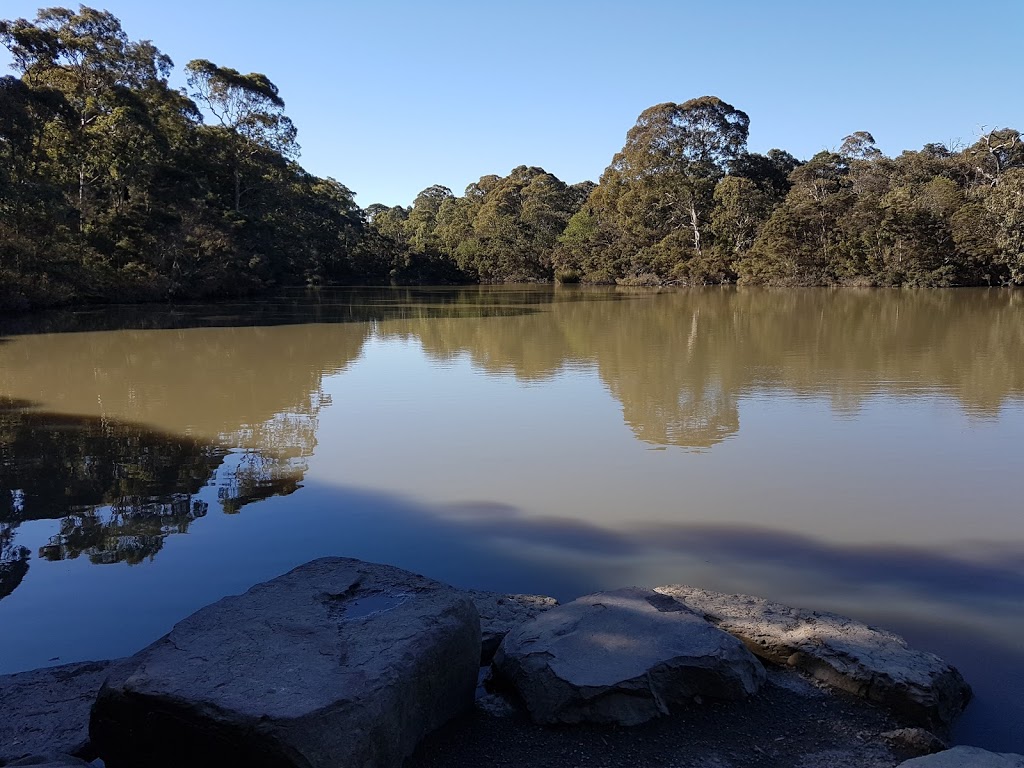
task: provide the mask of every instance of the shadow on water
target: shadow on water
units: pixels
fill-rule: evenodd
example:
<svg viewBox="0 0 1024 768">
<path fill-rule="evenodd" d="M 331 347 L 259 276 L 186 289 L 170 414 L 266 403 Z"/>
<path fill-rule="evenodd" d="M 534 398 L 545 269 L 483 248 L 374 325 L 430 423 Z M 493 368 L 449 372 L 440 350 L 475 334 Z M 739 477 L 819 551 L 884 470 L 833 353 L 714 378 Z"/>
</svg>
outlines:
<svg viewBox="0 0 1024 768">
<path fill-rule="evenodd" d="M 740 528 L 705 526 L 668 528 L 659 527 L 637 534 L 634 540 L 647 546 L 688 553 L 722 557 L 740 562 L 756 561 L 849 583 L 897 586 L 919 592 L 934 600 L 967 600 L 973 603 L 983 593 L 986 600 L 1014 600 L 1024 594 L 1024 568 L 1021 564 L 1024 550 L 995 553 L 985 562 L 976 562 L 932 551 L 902 546 L 838 546 L 805 536 L 762 528 Z"/>
<path fill-rule="evenodd" d="M 281 564 L 280 572 L 310 557 L 339 554 L 390 563 L 464 587 L 551 594 L 563 600 L 594 591 L 628 585 L 633 564 L 658 560 L 654 570 L 642 569 L 653 585 L 683 582 L 724 591 L 740 591 L 778 599 L 795 592 L 805 596 L 787 602 L 848 615 L 902 633 L 913 646 L 936 652 L 959 667 L 978 695 L 957 729 L 958 740 L 1016 752 L 1024 748 L 1017 726 L 1024 714 L 1016 683 L 1024 680 L 1024 650 L 1017 641 L 1024 628 L 1024 609 L 1019 598 L 1024 592 L 1024 549 L 1006 549 L 969 559 L 924 548 L 843 544 L 754 526 L 667 525 L 616 531 L 576 520 L 530 517 L 509 504 L 487 502 L 436 506 L 419 504 L 384 494 L 312 484 L 305 489 L 302 523 L 317 531 L 322 542 Z M 289 531 L 281 536 L 301 538 L 301 532 Z M 871 594 L 886 594 L 885 600 L 871 601 Z M 710 561 L 713 568 L 696 568 Z"/>
<path fill-rule="evenodd" d="M 797 574 L 813 574 L 813 579 L 867 586 L 895 587 L 911 591 L 930 602 L 978 604 L 982 600 L 1015 603 L 1024 592 L 1024 548 L 1002 550 L 975 560 L 922 548 L 882 545 L 844 545 L 766 527 L 689 524 L 647 526 L 624 530 L 605 528 L 578 519 L 529 517 L 506 505 L 484 505 L 476 510 L 469 503 L 439 509 L 440 518 L 476 540 L 501 541 L 528 549 L 544 547 L 555 550 L 568 561 L 588 556 L 612 558 L 635 558 L 659 551 L 729 566 L 752 565 L 782 568 Z"/>
<path fill-rule="evenodd" d="M 1017 641 L 1024 628 L 1024 610 L 1018 598 L 1024 591 L 1024 573 L 1019 566 L 1023 552 L 1007 550 L 992 558 L 969 560 L 913 547 L 853 546 L 761 528 L 679 525 L 633 530 L 613 530 L 562 519 L 533 517 L 503 503 L 430 505 L 384 493 L 307 482 L 301 508 L 290 508 L 289 525 L 283 526 L 270 515 L 253 516 L 247 541 L 252 550 L 225 549 L 215 568 L 246 576 L 238 591 L 318 556 L 338 555 L 391 564 L 462 587 L 550 594 L 564 601 L 593 591 L 629 585 L 642 572 L 648 587 L 666 583 L 688 583 L 713 589 L 743 591 L 818 609 L 833 610 L 904 634 L 913 646 L 936 652 L 958 666 L 978 694 L 958 730 L 959 738 L 993 748 L 1022 749 L 1016 725 L 1024 714 L 1024 704 L 1006 683 L 1024 671 L 1024 651 Z M 655 568 L 632 568 L 664 552 Z M 886 594 L 888 599 L 872 603 L 869 594 Z M 791 598 L 794 583 L 805 598 Z M 710 560 L 715 564 L 711 570 L 696 567 Z M 708 573 L 725 577 L 719 584 Z"/>
<path fill-rule="evenodd" d="M 899 602 L 924 607 L 915 614 L 884 616 L 867 612 L 855 617 L 898 630 L 916 644 L 937 651 L 960 667 L 979 694 L 958 732 L 962 739 L 1005 749 L 1021 749 L 1013 724 L 1024 709 L 993 670 L 1024 670 L 1024 652 L 1018 645 L 976 630 L 943 625 L 937 617 L 998 609 L 1009 624 L 1024 622 L 1018 597 L 1024 591 L 1023 552 L 1009 549 L 987 559 L 968 560 L 912 547 L 852 546 L 750 526 L 665 525 L 628 530 L 609 529 L 576 520 L 533 517 L 506 503 L 421 504 L 391 494 L 306 482 L 301 505 L 284 506 L 285 499 L 268 499 L 263 513 L 246 518 L 246 530 L 221 528 L 214 541 L 182 537 L 192 549 L 187 575 L 171 568 L 143 587 L 148 610 L 127 618 L 124 612 L 140 595 L 98 597 L 94 588 L 83 591 L 96 605 L 87 609 L 98 625 L 118 625 L 118 648 L 101 647 L 107 653 L 127 653 L 151 641 L 184 615 L 223 595 L 239 591 L 317 556 L 339 555 L 392 564 L 464 587 L 553 594 L 563 600 L 596 590 L 625 585 L 630 565 L 666 551 L 653 583 L 695 583 L 691 565 L 712 560 L 716 569 L 747 583 L 742 591 L 773 597 L 788 580 L 821 586 L 819 608 L 829 608 L 830 583 L 841 582 L 848 593 L 882 589 L 901 596 Z M 120 424 L 105 427 L 88 420 L 78 423 L 39 413 L 35 429 L 56 453 L 23 477 L 21 501 L 0 513 L 0 537 L 4 534 L 6 565 L 27 567 L 27 555 L 19 558 L 12 534 L 22 520 L 61 517 L 61 531 L 40 553 L 65 557 L 88 556 L 92 562 L 107 563 L 155 556 L 170 535 L 186 532 L 197 518 L 195 492 L 231 458 L 217 447 Z M 69 457 L 88 469 L 71 478 L 67 491 L 53 492 L 44 478 Z M 68 628 L 60 640 L 76 650 L 58 649 L 66 662 L 89 645 L 74 640 L 74 632 L 95 631 L 90 627 Z M 103 428 L 112 447 L 100 452 L 90 443 Z M 186 599 L 169 616 L 162 600 Z M 135 466 L 127 458 L 134 452 L 147 458 Z M 240 507 L 253 497 L 232 496 Z M 719 590 L 722 585 L 704 582 L 696 585 Z M 3 490 L 12 486 L 4 467 Z M 61 508 L 48 510 L 42 499 Z M 36 415 L 17 410 L 22 419 Z"/>
</svg>

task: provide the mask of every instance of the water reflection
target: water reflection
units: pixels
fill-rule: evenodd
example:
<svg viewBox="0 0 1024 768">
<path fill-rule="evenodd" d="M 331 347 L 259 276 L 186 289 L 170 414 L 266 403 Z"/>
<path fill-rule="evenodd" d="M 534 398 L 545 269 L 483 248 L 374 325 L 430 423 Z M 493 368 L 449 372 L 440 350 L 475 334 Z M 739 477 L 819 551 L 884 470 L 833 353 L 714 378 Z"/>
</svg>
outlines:
<svg viewBox="0 0 1024 768">
<path fill-rule="evenodd" d="M 287 495 L 298 488 L 315 440 L 315 415 L 275 417 L 250 430 L 259 437 L 261 451 L 231 449 L 240 439 L 212 443 L 109 418 L 71 416 L 39 411 L 26 401 L 0 400 L 0 598 L 10 595 L 26 576 L 31 552 L 16 543 L 16 529 L 26 521 L 59 519 L 59 530 L 39 551 L 39 557 L 49 561 L 74 559 L 84 555 L 95 564 L 126 563 L 135 564 L 154 557 L 161 550 L 168 535 L 188 532 L 191 523 L 207 514 L 210 503 L 193 498 L 210 482 L 217 484 L 219 500 L 224 512 L 237 513 L 247 504 L 275 495 Z"/>
<path fill-rule="evenodd" d="M 290 409 L 302 410 L 325 376 L 342 370 L 359 356 L 364 342 L 375 332 L 387 338 L 415 338 L 438 361 L 466 353 L 478 367 L 493 373 L 513 373 L 523 381 L 543 380 L 574 366 L 596 366 L 637 438 L 653 444 L 706 448 L 739 431 L 738 399 L 753 392 L 783 389 L 796 394 L 827 396 L 838 411 L 855 412 L 866 398 L 881 391 L 896 396 L 939 391 L 956 397 L 965 409 L 978 416 L 994 416 L 1007 398 L 1024 393 L 1024 296 L 1012 291 L 697 290 L 663 293 L 542 286 L 513 289 L 483 286 L 466 289 L 324 289 L 255 303 L 166 308 L 112 308 L 49 314 L 0 322 L 0 334 L 51 332 L 0 349 L 0 393 L 27 398 L 53 393 L 45 402 L 61 412 L 138 420 L 166 430 L 199 429 L 207 436 L 238 433 Z M 63 387 L 66 381 L 89 382 L 78 391 Z M 97 328 L 159 329 L 96 333 Z"/>
<path fill-rule="evenodd" d="M 60 636 L 67 653 L 111 653 L 99 615 L 124 630 L 118 653 L 129 652 L 198 606 L 319 555 L 340 554 L 384 561 L 468 586 L 574 595 L 594 589 L 677 580 L 851 613 L 910 632 L 937 620 L 961 634 L 950 652 L 974 665 L 1019 669 L 1024 557 L 1016 499 L 1005 481 L 1018 468 L 1024 385 L 1024 293 L 1004 291 L 669 291 L 487 286 L 470 289 L 321 290 L 235 305 L 68 311 L 0 322 L 0 531 L 0 599 L 0 618 L 24 629 L 0 644 L 0 657 L 39 660 L 34 638 Z M 1007 735 L 1014 710 L 993 691 L 981 694 Z M 63 592 L 75 578 L 99 597 L 77 602 Z M 126 574 L 88 564 L 136 563 L 156 561 Z M 118 615 L 146 603 L 130 631 Z M 933 628 L 924 645 L 942 651 L 945 635 Z M 982 657 L 969 647 L 971 640 L 994 650 Z M 264 500 L 256 514 L 231 515 Z"/>
<path fill-rule="evenodd" d="M 20 585 L 28 572 L 30 552 L 26 547 L 14 545 L 14 527 L 0 522 L 0 600 L 9 595 Z"/>
<path fill-rule="evenodd" d="M 596 369 L 636 437 L 648 443 L 706 449 L 739 432 L 739 401 L 747 395 L 781 389 L 799 395 L 826 395 L 839 412 L 852 413 L 878 391 L 901 397 L 936 391 L 954 396 L 973 416 L 995 417 L 1006 400 L 1024 393 L 1024 295 L 1007 291 L 780 291 L 702 290 L 663 292 L 546 287 L 477 287 L 464 289 L 366 289 L 295 292 L 255 303 L 155 308 L 112 307 L 7 319 L 0 327 L 8 335 L 0 351 L 0 527 L 0 595 L 9 594 L 28 572 L 28 553 L 15 542 L 14 529 L 24 520 L 61 519 L 61 529 L 39 554 L 48 560 L 87 556 L 95 562 L 138 562 L 157 553 L 169 532 L 184 532 L 207 508 L 192 498 L 218 471 L 218 502 L 230 514 L 257 500 L 296 491 L 316 445 L 319 412 L 331 403 L 322 382 L 355 362 L 370 338 L 415 338 L 435 361 L 467 356 L 482 370 L 537 382 L 578 367 Z M 567 532 L 580 545 L 594 535 L 574 529 Z"/>
<path fill-rule="evenodd" d="M 437 360 L 467 353 L 476 365 L 494 373 L 512 372 L 522 380 L 542 380 L 573 364 L 595 364 L 603 380 L 623 408 L 623 416 L 639 439 L 656 444 L 701 448 L 713 445 L 739 430 L 738 400 L 753 392 L 783 389 L 800 395 L 827 395 L 839 411 L 855 412 L 866 398 L 879 392 L 907 396 L 938 391 L 955 396 L 973 415 L 994 416 L 1007 398 L 1024 394 L 1024 294 L 1010 291 L 880 291 L 830 290 L 784 291 L 719 289 L 676 291 L 653 298 L 651 292 L 615 292 L 620 301 L 561 301 L 562 295 L 579 296 L 572 288 L 555 291 L 549 311 L 534 315 L 468 323 L 452 320 L 384 324 L 383 333 L 416 337 Z"/>
<path fill-rule="evenodd" d="M 194 501 L 187 493 L 171 493 L 168 500 L 149 501 L 141 503 L 137 501 L 117 502 L 106 515 L 94 508 L 67 516 L 60 521 L 60 532 L 51 539 L 50 543 L 40 549 L 39 556 L 50 561 L 73 559 L 85 553 L 93 564 L 108 564 L 122 562 L 136 564 L 153 557 L 163 548 L 164 538 L 173 533 L 187 533 L 191 522 L 206 515 L 208 506 L 205 502 Z"/>
</svg>

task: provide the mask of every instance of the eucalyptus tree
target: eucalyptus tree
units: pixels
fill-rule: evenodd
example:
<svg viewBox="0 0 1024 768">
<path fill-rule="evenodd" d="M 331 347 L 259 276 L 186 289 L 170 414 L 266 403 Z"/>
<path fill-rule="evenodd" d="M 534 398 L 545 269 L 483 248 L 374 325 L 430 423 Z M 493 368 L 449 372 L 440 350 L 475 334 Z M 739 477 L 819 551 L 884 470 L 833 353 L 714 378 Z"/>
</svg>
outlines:
<svg viewBox="0 0 1024 768">
<path fill-rule="evenodd" d="M 158 180 L 175 161 L 176 144 L 189 134 L 194 105 L 168 86 L 167 79 L 173 62 L 149 41 L 130 41 L 113 14 L 82 6 L 76 11 L 63 8 L 43 8 L 32 21 L 21 19 L 0 21 L 0 41 L 12 52 L 13 66 L 36 106 L 49 102 L 50 111 L 35 109 L 35 171 L 46 178 L 36 189 L 60 191 L 62 206 L 51 196 L 48 203 L 52 216 L 52 228 L 35 240 L 51 254 L 33 270 L 24 271 L 26 285 L 38 278 L 43 299 L 66 299 L 70 295 L 100 295 L 121 290 L 121 278 L 136 274 L 135 284 L 161 291 L 147 245 L 164 240 L 162 233 L 152 232 L 155 212 L 165 210 L 151 198 Z"/>
<path fill-rule="evenodd" d="M 76 189 L 78 210 L 86 223 L 92 212 L 90 194 L 97 185 L 132 177 L 153 161 L 156 139 L 140 113 L 146 111 L 140 100 L 158 98 L 167 92 L 167 79 L 173 63 L 149 41 L 129 41 L 118 19 L 110 13 L 82 6 L 77 12 L 62 7 L 39 10 L 34 23 L 22 19 L 0 22 L 0 38 L 10 51 L 24 82 L 33 89 L 47 88 L 61 92 L 73 113 L 73 118 L 63 123 L 60 130 L 51 132 L 52 147 L 68 181 Z"/>
<path fill-rule="evenodd" d="M 735 280 L 737 264 L 748 256 L 761 229 L 772 213 L 783 201 L 791 188 L 790 173 L 803 164 L 789 153 L 779 149 L 773 149 L 765 154 L 742 152 L 729 163 L 729 173 L 718 182 L 714 191 L 714 205 L 711 216 L 711 228 L 714 235 L 714 258 L 710 263 L 720 281 Z"/>
<path fill-rule="evenodd" d="M 645 110 L 627 136 L 626 145 L 611 166 L 638 192 L 635 199 L 654 204 L 660 215 L 652 223 L 654 232 L 666 237 L 674 230 L 686 227 L 690 229 L 694 256 L 702 256 L 702 240 L 715 184 L 724 174 L 728 163 L 744 150 L 750 121 L 746 114 L 715 97 L 702 97 L 680 104 L 665 103 Z M 629 213 L 647 216 L 642 209 Z"/>
<path fill-rule="evenodd" d="M 451 238 L 456 232 L 463 231 L 468 235 L 467 245 L 457 245 L 454 255 L 464 269 L 484 281 L 517 281 L 550 280 L 553 274 L 552 254 L 560 235 L 582 201 L 582 195 L 552 174 L 536 166 L 518 166 L 505 177 L 484 177 L 477 183 L 468 187 L 465 202 L 446 211 L 446 237 Z"/>
<path fill-rule="evenodd" d="M 406 224 L 410 214 L 411 208 L 400 206 L 394 206 L 388 207 L 381 204 L 374 204 L 367 210 L 372 210 L 372 225 L 380 234 L 404 246 L 408 246 L 408 241 Z"/>
<path fill-rule="evenodd" d="M 367 271 L 352 265 L 358 254 L 366 255 L 370 272 L 379 277 L 379 261 L 370 251 L 369 234 L 349 191 L 336 181 L 313 177 L 296 164 L 295 130 L 275 85 L 262 74 L 243 75 L 205 60 L 192 61 L 187 72 L 192 93 L 201 102 L 212 125 L 204 125 L 201 111 L 186 94 L 167 85 L 172 62 L 149 41 L 131 41 L 113 14 L 83 6 L 77 10 L 45 8 L 32 19 L 0 20 L 0 42 L 10 50 L 17 77 L 0 78 L 0 307 L 90 299 L 157 299 L 172 295 L 214 295 L 261 289 L 275 284 L 325 280 Z"/>
<path fill-rule="evenodd" d="M 628 133 L 625 144 L 601 178 L 581 216 L 608 222 L 613 233 L 604 259 L 606 270 L 618 278 L 651 271 L 660 278 L 702 281 L 715 184 L 725 175 L 728 167 L 745 149 L 749 125 L 748 115 L 716 97 L 705 96 L 679 104 L 668 102 L 645 109 Z M 596 243 L 588 243 L 590 235 L 578 236 L 587 228 L 573 225 L 559 259 L 561 268 L 571 268 L 573 262 L 589 260 L 583 251 L 599 244 L 608 233 L 592 228 Z"/>
<path fill-rule="evenodd" d="M 777 207 L 761 229 L 748 257 L 736 266 L 741 281 L 755 283 L 809 285 L 832 284 L 846 266 L 842 220 L 854 203 L 849 162 L 840 154 L 821 151 L 809 161 L 793 171 L 790 176 L 791 188 L 783 203 Z"/>
<path fill-rule="evenodd" d="M 711 216 L 711 226 L 714 233 L 714 265 L 719 283 L 735 279 L 736 264 L 749 253 L 761 228 L 770 215 L 776 203 L 771 194 L 751 179 L 741 176 L 727 175 L 718 182 L 713 192 L 714 206 Z"/>
<path fill-rule="evenodd" d="M 420 253 L 436 252 L 439 247 L 435 236 L 438 214 L 443 204 L 454 196 L 450 189 L 442 185 L 431 185 L 417 195 L 405 224 L 407 239 L 413 249 Z"/>
<path fill-rule="evenodd" d="M 19 298 L 21 276 L 27 273 L 45 272 L 45 265 L 60 249 L 55 244 L 68 236 L 68 227 L 76 218 L 72 209 L 66 204 L 59 185 L 54 184 L 51 177 L 50 156 L 45 145 L 45 135 L 48 122 L 69 118 L 69 109 L 62 95 L 58 91 L 30 89 L 21 79 L 10 76 L 0 77 L 0 309 L 13 308 L 26 300 Z"/>
<path fill-rule="evenodd" d="M 857 131 L 845 137 L 837 153 L 849 159 L 869 160 L 878 158 L 882 156 L 882 152 L 877 148 L 875 139 L 871 133 L 866 131 Z"/>
<path fill-rule="evenodd" d="M 242 180 L 245 162 L 264 152 L 292 160 L 298 156 L 297 131 L 291 120 L 284 113 L 285 104 L 276 85 L 262 73 L 242 74 L 234 69 L 218 66 L 205 59 L 196 59 L 186 65 L 188 83 L 192 90 L 192 96 L 200 102 L 218 122 L 221 130 L 226 133 L 233 161 L 234 207 L 236 212 L 241 212 L 243 191 Z"/>
<path fill-rule="evenodd" d="M 382 212 L 374 217 L 381 232 L 401 228 L 391 236 L 392 242 L 401 244 L 392 257 L 393 265 L 391 276 L 392 282 L 405 283 L 444 283 L 463 282 L 466 278 L 460 271 L 453 256 L 448 251 L 446 245 L 445 221 L 442 214 L 456 198 L 448 187 L 434 184 L 424 189 L 416 197 L 410 209 L 398 208 Z"/>
<path fill-rule="evenodd" d="M 792 185 L 788 176 L 803 163 L 785 150 L 773 148 L 765 154 L 742 152 L 729 163 L 729 175 L 748 179 L 753 182 L 763 191 L 771 196 L 774 201 L 779 202 L 785 197 Z"/>
<path fill-rule="evenodd" d="M 445 200 L 438 211 L 435 233 L 441 253 L 459 272 L 464 281 L 480 281 L 480 275 L 477 268 L 482 249 L 482 244 L 474 229 L 474 222 L 482 204 L 480 199 L 464 195 Z"/>
<path fill-rule="evenodd" d="M 996 256 L 993 260 L 995 264 L 1005 270 L 1005 282 L 1016 285 L 1024 285 L 1024 168 L 1012 168 L 1002 174 L 998 185 L 987 194 L 985 204 L 989 217 L 996 224 L 995 233 Z"/>
<path fill-rule="evenodd" d="M 474 223 L 488 195 L 502 181 L 502 177 L 490 173 L 467 185 L 462 197 L 452 197 L 444 200 L 437 213 L 437 224 L 435 232 L 439 245 L 446 256 L 451 259 L 463 274 L 470 279 L 477 280 L 481 278 L 479 267 L 484 245 L 474 227 Z"/>
<path fill-rule="evenodd" d="M 976 143 L 965 150 L 964 154 L 969 160 L 976 175 L 976 183 L 995 187 L 999 184 L 1004 173 L 1011 169 L 1024 167 L 1024 140 L 1018 130 L 1007 128 L 988 131 L 981 135 Z"/>
</svg>

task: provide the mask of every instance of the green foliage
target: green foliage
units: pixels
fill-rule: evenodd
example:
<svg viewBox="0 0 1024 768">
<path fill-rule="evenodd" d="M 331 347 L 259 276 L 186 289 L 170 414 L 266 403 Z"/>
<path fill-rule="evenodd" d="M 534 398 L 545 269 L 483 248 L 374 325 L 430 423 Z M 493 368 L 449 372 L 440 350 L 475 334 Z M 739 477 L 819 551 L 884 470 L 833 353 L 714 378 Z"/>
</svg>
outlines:
<svg viewBox="0 0 1024 768">
<path fill-rule="evenodd" d="M 715 187 L 733 161 L 744 152 L 749 122 L 748 115 L 715 97 L 706 96 L 680 104 L 664 103 L 645 110 L 627 135 L 625 147 L 615 157 L 586 203 L 592 222 L 579 221 L 563 239 L 557 262 L 558 269 L 578 271 L 589 281 L 629 280 L 654 275 L 665 281 L 700 283 L 724 277 L 724 269 L 714 252 L 710 225 Z"/>
<path fill-rule="evenodd" d="M 1003 174 L 999 184 L 993 187 L 985 201 L 986 210 L 995 224 L 995 239 L 996 253 L 992 263 L 1005 270 L 1003 280 L 1016 285 L 1024 284 L 1024 169 L 1014 167 Z"/>
<path fill-rule="evenodd" d="M 719 283 L 735 275 L 735 265 L 750 252 L 759 231 L 772 212 L 774 200 L 771 192 L 764 190 L 754 181 L 748 178 L 729 175 L 720 180 L 714 189 L 714 205 L 711 222 L 715 237 L 713 250 Z"/>
<path fill-rule="evenodd" d="M 805 164 L 778 148 L 763 155 L 747 152 L 748 115 L 714 96 L 656 105 L 642 112 L 598 183 L 567 184 L 541 168 L 521 165 L 505 176 L 488 175 L 469 185 L 461 198 L 439 184 L 426 188 L 409 207 L 374 205 L 361 211 L 344 184 L 311 175 L 298 165 L 297 133 L 276 85 L 263 73 L 247 74 L 197 58 L 186 65 L 189 95 L 167 85 L 173 62 L 148 41 L 131 41 L 113 14 L 85 7 L 41 9 L 34 20 L 0 20 L 0 41 L 11 51 L 18 77 L 0 77 L 0 311 L 60 302 L 191 298 L 253 292 L 280 285 L 338 282 L 442 283 L 551 280 L 633 284 L 746 282 L 779 285 L 941 285 L 1024 284 L 1024 140 L 1011 128 L 992 129 L 960 153 L 937 144 L 887 159 L 866 130 L 847 135 L 837 152 L 821 152 Z"/>
<path fill-rule="evenodd" d="M 336 181 L 312 177 L 296 164 L 295 128 L 284 113 L 284 103 L 273 83 L 262 74 L 243 75 L 200 59 L 189 64 L 188 74 L 193 93 L 216 123 L 207 126 L 196 104 L 166 83 L 173 62 L 148 41 L 132 42 L 111 13 L 83 7 L 76 11 L 56 7 L 38 12 L 35 20 L 0 21 L 0 40 L 11 52 L 20 77 L 0 77 L 0 275 L 0 310 L 83 300 L 141 300 L 235 294 L 273 286 L 338 280 L 383 279 L 374 268 L 370 234 L 350 191 Z"/>
<path fill-rule="evenodd" d="M 368 207 L 372 230 L 384 239 L 392 253 L 391 279 L 396 282 L 458 282 L 469 280 L 488 282 L 551 280 L 555 275 L 553 256 L 560 235 L 593 186 L 587 183 L 570 187 L 541 168 L 519 166 L 506 177 L 489 175 L 468 186 L 463 197 L 455 197 L 447 187 L 435 185 L 421 191 L 410 209 L 390 208 L 377 204 Z"/>
</svg>

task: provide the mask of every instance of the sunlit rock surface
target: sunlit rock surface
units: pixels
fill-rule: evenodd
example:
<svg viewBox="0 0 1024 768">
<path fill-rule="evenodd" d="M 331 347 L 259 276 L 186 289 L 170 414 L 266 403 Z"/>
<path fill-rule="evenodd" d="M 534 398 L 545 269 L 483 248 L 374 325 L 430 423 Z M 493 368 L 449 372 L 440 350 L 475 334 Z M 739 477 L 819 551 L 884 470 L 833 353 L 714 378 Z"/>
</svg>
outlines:
<svg viewBox="0 0 1024 768">
<path fill-rule="evenodd" d="M 934 654 L 910 649 L 900 636 L 836 614 L 803 610 L 746 595 L 728 595 L 680 585 L 655 587 L 656 592 L 671 596 L 727 632 L 739 638 L 757 655 L 772 662 L 794 666 L 833 686 L 888 706 L 927 725 L 946 731 L 971 699 L 971 689 L 957 670 Z"/>
<path fill-rule="evenodd" d="M 341 558 L 323 558 L 205 608 L 176 625 L 169 634 L 114 668 L 93 709 L 90 731 L 94 742 L 109 766 L 225 764 L 310 767 L 348 765 L 399 766 L 426 734 L 472 705 L 480 651 L 479 618 L 470 598 L 453 588 L 400 569 Z"/>
<path fill-rule="evenodd" d="M 764 668 L 742 644 L 670 598 L 648 590 L 630 588 L 590 595 L 546 611 L 508 633 L 495 655 L 495 667 L 518 691 L 536 723 L 596 722 L 635 725 L 669 712 L 669 706 L 701 696 L 738 700 L 756 692 L 765 680 Z"/>
</svg>

